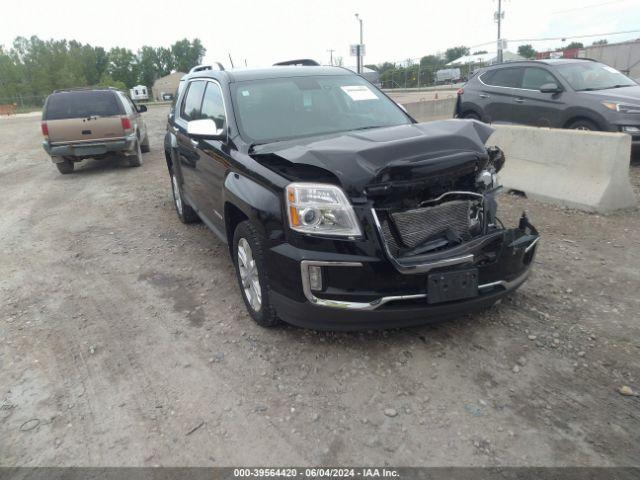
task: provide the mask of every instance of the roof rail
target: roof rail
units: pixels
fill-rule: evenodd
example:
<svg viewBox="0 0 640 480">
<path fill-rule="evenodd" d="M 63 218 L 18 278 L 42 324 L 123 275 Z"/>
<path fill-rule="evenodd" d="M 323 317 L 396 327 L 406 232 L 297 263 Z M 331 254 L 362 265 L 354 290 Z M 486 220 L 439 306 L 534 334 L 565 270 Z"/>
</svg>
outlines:
<svg viewBox="0 0 640 480">
<path fill-rule="evenodd" d="M 213 65 L 209 65 L 201 64 L 203 65 L 199 65 L 195 66 L 189 70 L 189 74 L 197 72 L 209 70 L 213 70 Z M 225 70 L 224 66 L 219 62 L 214 62 L 214 63 L 218 70 L 223 71 Z"/>
<path fill-rule="evenodd" d="M 298 59 L 296 60 L 292 60 L 284 61 L 273 64 L 273 66 L 320 66 L 320 64 L 314 60 L 310 59 Z"/>
<path fill-rule="evenodd" d="M 53 93 L 58 93 L 75 91 L 96 90 L 108 90 L 119 91 L 121 90 L 115 87 L 91 86 L 86 86 L 84 87 L 74 87 L 59 89 L 54 90 Z"/>
</svg>

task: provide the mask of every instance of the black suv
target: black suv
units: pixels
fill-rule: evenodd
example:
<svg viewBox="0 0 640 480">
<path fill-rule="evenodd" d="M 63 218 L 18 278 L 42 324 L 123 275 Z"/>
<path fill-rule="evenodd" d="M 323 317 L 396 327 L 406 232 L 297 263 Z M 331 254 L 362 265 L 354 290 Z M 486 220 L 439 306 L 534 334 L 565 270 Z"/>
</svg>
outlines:
<svg viewBox="0 0 640 480">
<path fill-rule="evenodd" d="M 454 120 L 419 124 L 367 80 L 340 67 L 280 66 L 256 70 L 206 70 L 189 74 L 170 114 L 165 142 L 165 151 L 178 217 L 186 223 L 201 219 L 229 248 L 247 309 L 258 325 L 271 326 L 281 319 L 294 324 L 322 329 L 349 329 L 405 326 L 489 306 L 524 282 L 534 258 L 538 234 L 524 215 L 516 228 L 506 229 L 496 216 L 496 173 L 505 162 L 501 150 L 483 146 L 493 129 L 479 122 Z"/>
<path fill-rule="evenodd" d="M 551 60 L 512 62 L 480 69 L 459 92 L 456 113 L 456 117 L 478 119 L 486 122 L 511 123 L 558 128 L 623 132 L 632 135 L 634 144 L 640 144 L 640 85 L 613 68 L 590 59 L 557 59 Z"/>
</svg>

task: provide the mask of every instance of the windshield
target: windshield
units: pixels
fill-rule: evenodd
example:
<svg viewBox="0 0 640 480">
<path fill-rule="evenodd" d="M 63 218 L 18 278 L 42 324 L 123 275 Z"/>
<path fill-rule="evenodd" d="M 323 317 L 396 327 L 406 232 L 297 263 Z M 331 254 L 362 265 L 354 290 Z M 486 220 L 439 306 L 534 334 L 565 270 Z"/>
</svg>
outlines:
<svg viewBox="0 0 640 480">
<path fill-rule="evenodd" d="M 617 70 L 601 63 L 584 61 L 585 62 L 571 63 L 555 66 L 562 77 L 571 85 L 574 90 L 578 91 L 599 90 L 637 85 L 635 82 L 624 75 Z"/>
<path fill-rule="evenodd" d="M 342 75 L 338 76 L 310 76 L 270 79 L 240 82 L 230 85 L 239 128 L 244 137 L 254 143 L 267 143 L 280 140 L 338 132 L 412 123 L 405 113 L 394 103 L 363 79 L 354 75 Z"/>
</svg>

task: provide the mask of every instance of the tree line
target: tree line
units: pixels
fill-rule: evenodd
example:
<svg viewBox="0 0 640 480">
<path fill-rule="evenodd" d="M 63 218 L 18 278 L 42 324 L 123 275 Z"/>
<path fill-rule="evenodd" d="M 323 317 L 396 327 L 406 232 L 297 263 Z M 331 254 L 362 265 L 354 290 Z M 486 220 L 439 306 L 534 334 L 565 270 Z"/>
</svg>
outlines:
<svg viewBox="0 0 640 480">
<path fill-rule="evenodd" d="M 169 47 L 159 47 L 143 46 L 136 52 L 126 48 L 114 47 L 107 51 L 103 47 L 83 44 L 75 40 L 43 40 L 35 36 L 29 38 L 17 37 L 9 49 L 4 49 L 0 45 L 0 103 L 17 103 L 20 107 L 41 104 L 46 96 L 56 89 L 89 86 L 111 86 L 125 90 L 139 84 L 151 87 L 156 79 L 175 71 L 187 72 L 202 61 L 206 50 L 198 38 L 192 40 L 184 39 L 177 41 Z"/>
<path fill-rule="evenodd" d="M 429 55 L 421 57 L 419 63 L 409 58 L 405 63 L 385 62 L 375 65 L 367 65 L 365 66 L 377 71 L 380 75 L 380 82 L 384 88 L 408 88 L 433 85 L 436 83 L 436 71 L 449 68 L 447 64 L 461 57 L 472 54 L 486 54 L 487 50 L 471 51 L 467 46 L 458 46 L 447 49 L 443 55 Z M 519 45 L 517 53 L 527 59 L 536 59 L 537 52 L 531 44 Z M 462 77 L 466 78 L 477 65 L 459 65 Z M 556 49 L 556 51 L 577 48 L 585 48 L 581 42 L 572 42 L 568 45 Z M 592 45 L 607 45 L 607 39 L 594 41 Z"/>
</svg>

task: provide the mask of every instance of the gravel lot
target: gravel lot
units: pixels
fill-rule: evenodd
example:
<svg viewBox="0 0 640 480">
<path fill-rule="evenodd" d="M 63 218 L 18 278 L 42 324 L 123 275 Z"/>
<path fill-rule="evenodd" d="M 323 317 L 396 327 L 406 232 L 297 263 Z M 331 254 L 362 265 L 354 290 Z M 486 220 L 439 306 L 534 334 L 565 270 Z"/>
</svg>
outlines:
<svg viewBox="0 0 640 480">
<path fill-rule="evenodd" d="M 128 168 L 123 161 L 85 161 L 72 176 L 60 176 L 40 146 L 39 117 L 0 118 L 0 189 L 3 198 L 0 231 L 0 464 L 5 466 L 296 465 L 342 464 L 353 465 L 640 465 L 640 396 L 620 394 L 621 385 L 640 392 L 640 214 L 637 210 L 604 217 L 556 208 L 508 195 L 502 196 L 501 218 L 511 224 L 525 208 L 543 235 L 533 276 L 514 296 L 486 312 L 427 327 L 377 332 L 326 334 L 289 327 L 263 329 L 253 324 L 245 312 L 226 248 L 202 225 L 184 226 L 174 214 L 162 148 L 166 107 L 156 107 L 146 114 L 152 149 L 141 168 Z M 636 190 L 640 185 L 640 167 L 633 166 L 632 177 Z"/>
</svg>

